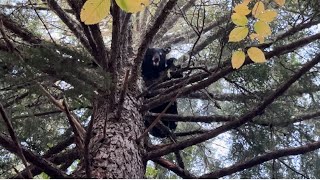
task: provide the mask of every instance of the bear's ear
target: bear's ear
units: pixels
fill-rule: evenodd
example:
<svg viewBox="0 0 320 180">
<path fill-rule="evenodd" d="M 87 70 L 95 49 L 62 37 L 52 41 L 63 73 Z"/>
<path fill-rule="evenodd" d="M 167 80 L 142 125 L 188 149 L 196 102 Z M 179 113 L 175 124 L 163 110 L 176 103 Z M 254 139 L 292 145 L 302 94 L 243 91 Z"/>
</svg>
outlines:
<svg viewBox="0 0 320 180">
<path fill-rule="evenodd" d="M 170 46 L 163 49 L 165 53 L 166 54 L 167 54 L 171 51 L 171 47 Z"/>
</svg>

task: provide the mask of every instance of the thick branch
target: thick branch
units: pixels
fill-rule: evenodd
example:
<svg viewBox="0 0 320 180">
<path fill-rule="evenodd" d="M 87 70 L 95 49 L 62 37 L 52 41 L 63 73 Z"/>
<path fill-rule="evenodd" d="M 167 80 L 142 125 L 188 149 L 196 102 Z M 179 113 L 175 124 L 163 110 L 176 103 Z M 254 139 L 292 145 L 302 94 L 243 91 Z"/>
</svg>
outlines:
<svg viewBox="0 0 320 180">
<path fill-rule="evenodd" d="M 320 142 L 315 142 L 313 143 L 309 143 L 303 146 L 278 150 L 272 152 L 266 153 L 260 156 L 258 156 L 244 162 L 241 162 L 226 168 L 223 168 L 219 170 L 201 176 L 198 178 L 211 179 L 215 179 L 241 171 L 263 163 L 273 159 L 275 159 L 286 156 L 297 155 L 302 154 L 319 149 L 320 147 Z"/>
<path fill-rule="evenodd" d="M 189 136 L 194 135 L 207 133 L 209 131 L 207 130 L 194 130 L 192 131 L 183 132 L 179 132 L 173 133 L 176 135 L 174 136 L 180 137 L 185 136 Z"/>
<path fill-rule="evenodd" d="M 12 32 L 14 33 L 25 41 L 30 43 L 33 44 L 38 44 L 40 43 L 40 39 L 38 37 L 34 36 L 32 32 L 31 32 L 25 28 L 20 24 L 16 22 L 7 16 L 6 16 L 0 12 L 0 20 L 2 20 L 4 26 Z"/>
<path fill-rule="evenodd" d="M 110 61 L 108 65 L 109 69 L 108 70 L 112 75 L 112 84 L 115 86 L 112 86 L 110 92 L 112 93 L 109 98 L 110 106 L 114 108 L 116 101 L 115 96 L 116 98 L 116 85 L 118 81 L 119 70 L 117 66 L 118 61 L 122 61 L 121 60 L 120 52 L 121 54 L 120 47 L 121 34 L 121 10 L 115 2 L 116 1 L 112 1 L 112 11 L 111 11 L 113 19 L 112 24 L 112 35 L 111 50 L 111 54 Z"/>
<path fill-rule="evenodd" d="M 251 111 L 245 114 L 238 119 L 234 121 L 228 123 L 208 132 L 208 133 L 190 139 L 184 140 L 178 143 L 166 146 L 157 150 L 151 151 L 148 155 L 148 159 L 152 159 L 169 153 L 178 150 L 180 150 L 198 143 L 200 143 L 215 137 L 234 128 L 240 127 L 242 125 L 252 120 L 253 118 L 262 114 L 268 105 L 274 102 L 273 101 L 280 96 L 295 82 L 303 75 L 318 63 L 320 62 L 320 53 L 313 59 L 307 63 L 296 73 L 287 81 L 281 85 L 278 89 L 276 89 L 274 93 L 267 97 L 265 99 L 262 103 Z"/>
<path fill-rule="evenodd" d="M 70 7 L 76 12 L 75 14 L 76 18 L 80 24 L 87 39 L 92 51 L 88 51 L 92 53 L 91 54 L 95 59 L 95 63 L 100 66 L 104 69 L 108 69 L 107 60 L 108 62 L 108 52 L 104 44 L 100 29 L 98 24 L 88 26 L 81 22 L 80 15 L 81 8 L 83 5 L 85 1 L 83 0 L 69 0 L 67 1 Z"/>
<path fill-rule="evenodd" d="M 71 31 L 79 40 L 89 53 L 94 57 L 98 56 L 94 53 L 94 49 L 92 48 L 96 47 L 91 45 L 93 44 L 89 44 L 89 42 L 87 38 L 82 34 L 84 34 L 82 29 L 72 18 L 68 16 L 68 14 L 64 12 L 64 11 L 58 4 L 55 0 L 47 0 L 48 5 L 51 10 L 60 18 Z"/>
<path fill-rule="evenodd" d="M 15 145 L 15 149 L 16 147 L 18 157 L 20 157 L 25 167 L 27 168 L 28 178 L 33 178 L 33 176 L 29 170 L 28 167 L 27 161 L 22 151 L 22 149 L 19 141 L 15 133 L 11 122 L 8 117 L 2 104 L 0 102 L 0 113 L 7 127 L 7 129 Z"/>
<path fill-rule="evenodd" d="M 179 122 L 199 122 L 203 123 L 224 122 L 228 122 L 236 120 L 239 117 L 233 116 L 229 116 L 225 115 L 225 116 L 220 115 L 206 116 L 185 116 L 170 114 L 164 114 L 161 118 L 161 120 Z M 273 122 L 267 119 L 266 121 L 262 120 L 258 120 L 254 121 L 254 123 L 262 126 L 271 126 L 269 125 L 276 126 L 286 126 L 294 123 L 312 119 L 320 117 L 320 112 L 319 110 L 317 111 L 305 112 L 300 114 L 294 115 L 286 120 L 284 120 Z M 160 115 L 157 113 L 150 113 L 150 112 L 145 115 L 145 117 L 149 120 L 153 121 L 152 120 L 158 117 Z"/>
<path fill-rule="evenodd" d="M 74 142 L 74 137 L 70 137 L 54 146 L 47 151 L 42 157 L 48 159 L 52 162 L 58 165 L 65 162 L 66 161 L 58 161 L 62 159 L 65 160 L 74 158 L 74 156 L 69 154 L 71 153 L 67 151 L 66 153 L 61 154 L 58 156 L 54 156 L 54 155 L 59 153 L 64 150 L 70 145 Z M 31 165 L 30 167 L 29 165 L 30 170 L 34 176 L 35 176 L 41 173 L 42 171 L 42 170 L 35 166 Z M 27 173 L 26 170 L 24 170 L 19 173 L 22 177 L 27 177 Z M 72 152 L 78 154 L 78 158 L 77 156 L 73 161 L 79 158 L 79 153 L 75 152 Z M 15 178 L 13 179 L 19 178 L 19 175 L 17 175 L 11 178 Z M 62 158 L 63 155 L 66 158 Z"/>
<path fill-rule="evenodd" d="M 228 122 L 232 121 L 236 119 L 236 117 L 228 116 L 222 116 L 218 115 L 210 116 L 183 116 L 171 114 L 164 114 L 161 118 L 161 120 L 169 121 L 184 122 L 201 122 L 205 123 L 220 122 Z M 151 120 L 152 120 L 158 117 L 160 115 L 157 113 L 148 113 L 145 117 Z"/>
<path fill-rule="evenodd" d="M 52 178 L 70 178 L 69 176 L 60 170 L 56 167 L 50 162 L 34 154 L 30 151 L 24 148 L 22 148 L 22 151 L 28 162 L 30 162 L 34 165 L 41 169 Z M 15 144 L 4 135 L 2 134 L 0 134 L 0 145 L 12 153 L 16 154 L 18 153 Z"/>
</svg>

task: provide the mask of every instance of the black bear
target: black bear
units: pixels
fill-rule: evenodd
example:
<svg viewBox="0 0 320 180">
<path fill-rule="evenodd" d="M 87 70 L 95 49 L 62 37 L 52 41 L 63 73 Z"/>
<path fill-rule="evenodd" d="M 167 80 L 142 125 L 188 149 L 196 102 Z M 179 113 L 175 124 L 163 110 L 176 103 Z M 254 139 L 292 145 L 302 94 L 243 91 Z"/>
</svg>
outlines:
<svg viewBox="0 0 320 180">
<path fill-rule="evenodd" d="M 147 85 L 148 83 L 146 82 L 150 81 L 157 80 L 163 72 L 172 67 L 175 67 L 174 63 L 172 62 L 176 60 L 175 58 L 166 59 L 166 55 L 170 52 L 171 48 L 160 49 L 158 48 L 148 48 L 144 57 L 142 64 L 142 76 Z M 159 138 L 163 138 L 167 136 L 165 132 L 160 129 L 156 127 L 154 127 L 151 131 L 150 133 L 154 136 Z M 159 106 L 149 110 L 150 112 L 155 113 L 161 113 L 166 107 L 170 102 L 166 102 Z M 168 114 L 178 114 L 177 107 L 177 103 L 176 101 L 172 103 L 172 104 L 167 110 L 165 113 Z M 171 130 L 175 130 L 177 126 L 176 122 L 170 121 L 164 121 L 163 119 L 162 123 Z M 172 78 L 177 78 L 182 77 L 182 74 L 181 74 L 170 77 L 165 78 L 168 80 Z M 145 126 L 147 127 L 151 125 L 151 122 L 145 120 Z"/>
<path fill-rule="evenodd" d="M 142 64 L 142 75 L 144 80 L 147 81 L 155 80 L 160 77 L 161 72 L 165 71 L 167 67 L 166 55 L 170 52 L 171 48 L 160 49 L 158 48 L 148 48 L 145 54 Z"/>
</svg>

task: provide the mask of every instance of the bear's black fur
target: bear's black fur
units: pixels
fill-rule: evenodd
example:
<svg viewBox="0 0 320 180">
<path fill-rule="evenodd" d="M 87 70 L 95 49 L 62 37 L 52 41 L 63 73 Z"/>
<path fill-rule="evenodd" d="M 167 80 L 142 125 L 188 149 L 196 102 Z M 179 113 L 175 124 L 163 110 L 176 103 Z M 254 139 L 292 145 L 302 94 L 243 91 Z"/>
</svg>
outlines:
<svg viewBox="0 0 320 180">
<path fill-rule="evenodd" d="M 167 134 L 159 128 L 156 126 L 152 128 L 150 132 L 151 134 L 152 135 L 156 137 L 161 138 L 167 137 Z M 149 110 L 150 112 L 155 113 L 161 113 L 166 107 L 169 103 L 170 102 L 168 102 Z M 176 122 L 170 121 L 161 120 L 162 123 L 171 130 L 173 131 L 175 130 L 177 126 Z M 178 114 L 177 107 L 177 102 L 173 102 L 173 104 L 169 107 L 165 113 L 168 114 Z M 145 120 L 144 122 L 146 127 L 150 126 L 152 122 L 153 121 L 149 121 Z"/>
<path fill-rule="evenodd" d="M 170 52 L 170 48 L 161 49 L 157 48 L 148 48 L 144 57 L 142 64 L 142 76 L 145 82 L 156 80 L 159 78 L 162 73 L 163 72 L 172 67 L 176 67 L 175 66 L 173 62 L 177 59 L 174 58 L 166 59 L 166 55 Z M 153 127 L 150 132 L 153 136 L 160 138 L 164 138 L 168 135 L 163 131 L 157 127 Z M 167 110 L 165 113 L 168 114 L 178 114 L 177 107 L 177 103 L 176 101 L 172 103 L 172 104 Z M 167 102 L 159 106 L 149 110 L 150 112 L 155 113 L 161 113 L 166 107 L 170 102 Z M 177 126 L 176 122 L 170 121 L 164 121 L 163 119 L 162 123 L 171 130 L 173 131 L 175 130 Z M 172 78 L 178 78 L 182 77 L 182 74 L 178 74 L 164 79 L 168 80 Z M 145 120 L 145 125 L 146 127 L 150 126 L 152 122 L 150 121 Z"/>
<path fill-rule="evenodd" d="M 148 48 L 144 57 L 144 59 L 142 63 L 142 74 L 143 78 L 145 81 L 158 79 L 160 76 L 161 72 L 165 71 L 167 67 L 166 54 L 168 54 L 169 53 L 171 49 L 169 48 L 164 49 L 154 48 Z"/>
</svg>

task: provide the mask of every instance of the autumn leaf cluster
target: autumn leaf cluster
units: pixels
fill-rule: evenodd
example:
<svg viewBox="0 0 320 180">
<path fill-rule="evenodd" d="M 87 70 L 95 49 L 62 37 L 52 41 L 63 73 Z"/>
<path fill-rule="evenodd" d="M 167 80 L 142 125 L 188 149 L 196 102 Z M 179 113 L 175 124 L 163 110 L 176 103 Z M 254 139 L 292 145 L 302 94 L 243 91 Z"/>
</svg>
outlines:
<svg viewBox="0 0 320 180">
<path fill-rule="evenodd" d="M 239 42 L 249 37 L 249 39 L 253 41 L 257 41 L 259 44 L 264 43 L 266 38 L 272 34 L 271 29 L 269 24 L 277 17 L 277 11 L 272 9 L 265 9 L 265 2 L 260 0 L 256 2 L 251 10 L 249 8 L 249 4 L 252 3 L 251 0 L 245 0 L 240 4 L 237 5 L 233 8 L 234 12 L 231 17 L 232 22 L 237 26 L 230 32 L 229 37 L 229 42 Z M 266 62 L 265 56 L 262 50 L 256 47 L 251 47 L 247 50 L 247 54 L 250 59 L 256 63 L 262 63 Z M 238 50 L 233 52 L 231 62 L 233 68 L 237 69 L 241 67 L 245 61 L 246 56 L 244 50 Z M 275 3 L 280 6 L 284 6 L 285 0 L 274 0 Z M 253 24 L 253 28 L 254 32 L 249 35 L 249 28 L 250 24 Z M 248 15 L 253 20 L 253 23 L 249 23 Z"/>
<path fill-rule="evenodd" d="M 259 44 L 264 43 L 266 38 L 272 34 L 272 32 L 269 24 L 277 17 L 277 11 L 273 9 L 266 9 L 265 4 L 266 4 L 265 0 L 251 1 L 253 0 L 243 0 L 243 2 L 235 6 L 233 10 L 234 12 L 231 17 L 232 22 L 237 26 L 229 33 L 229 42 L 239 42 L 246 39 L 250 40 Z M 109 14 L 110 10 L 111 0 L 87 0 L 83 6 L 81 12 L 80 17 L 82 22 L 87 25 L 97 24 Z M 262 63 L 267 62 L 263 51 L 256 47 L 249 47 L 245 54 L 244 50 L 237 50 L 232 53 L 231 63 L 234 69 L 238 69 L 244 64 L 246 57 L 246 53 L 252 61 L 256 63 Z M 124 11 L 128 13 L 135 13 L 140 11 L 144 8 L 150 4 L 149 0 L 115 0 L 118 6 Z M 285 0 L 273 0 L 278 6 L 282 6 L 285 4 Z M 251 3 L 253 5 L 252 9 L 249 9 Z M 249 18 L 254 22 L 250 24 Z M 251 28 L 254 32 L 249 32 Z M 253 24 L 252 28 L 248 27 Z"/>
<path fill-rule="evenodd" d="M 87 25 L 97 24 L 98 23 L 108 15 L 110 11 L 111 0 L 87 0 L 83 6 L 81 10 L 81 12 L 80 17 L 82 22 Z M 124 11 L 128 13 L 135 13 L 141 11 L 144 7 L 149 5 L 149 0 L 115 0 L 115 1 L 120 8 Z"/>
</svg>

